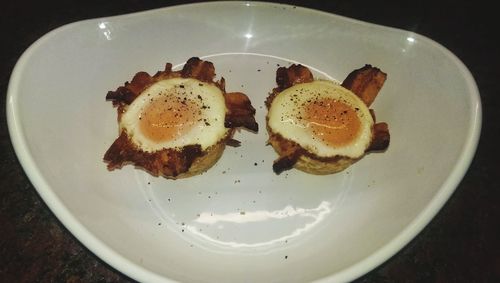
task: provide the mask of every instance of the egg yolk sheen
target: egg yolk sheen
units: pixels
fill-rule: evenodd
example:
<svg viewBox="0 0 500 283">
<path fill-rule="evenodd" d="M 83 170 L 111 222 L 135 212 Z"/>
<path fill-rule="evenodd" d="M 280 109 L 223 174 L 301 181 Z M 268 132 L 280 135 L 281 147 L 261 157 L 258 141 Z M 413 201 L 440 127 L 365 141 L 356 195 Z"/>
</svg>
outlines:
<svg viewBox="0 0 500 283">
<path fill-rule="evenodd" d="M 306 125 L 313 133 L 317 137 L 330 146 L 339 147 L 350 143 L 355 140 L 360 131 L 361 123 L 359 118 L 356 113 L 356 109 L 353 109 L 351 106 L 336 99 L 328 98 L 322 98 L 322 99 L 310 101 L 305 107 L 305 114 L 303 118 L 307 121 Z"/>
<path fill-rule="evenodd" d="M 145 137 L 152 141 L 159 142 L 169 141 L 177 138 L 190 131 L 190 130 L 197 122 L 200 119 L 201 115 L 200 107 L 198 103 L 192 100 L 175 96 L 169 96 L 165 98 L 161 97 L 153 99 L 144 109 L 141 114 L 139 126 L 141 131 Z"/>
</svg>

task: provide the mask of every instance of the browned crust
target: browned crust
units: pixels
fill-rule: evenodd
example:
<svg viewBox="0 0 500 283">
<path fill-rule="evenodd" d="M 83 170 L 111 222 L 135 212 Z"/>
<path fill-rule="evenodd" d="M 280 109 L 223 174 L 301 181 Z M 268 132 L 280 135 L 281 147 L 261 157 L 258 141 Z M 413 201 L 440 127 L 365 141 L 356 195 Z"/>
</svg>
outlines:
<svg viewBox="0 0 500 283">
<path fill-rule="evenodd" d="M 342 83 L 342 86 L 350 90 L 360 98 L 368 107 L 372 104 L 386 80 L 388 75 L 379 69 L 368 64 L 363 67 L 355 70 L 350 73 Z"/>
<path fill-rule="evenodd" d="M 136 166 L 144 169 L 154 176 L 158 176 L 162 175 L 167 176 L 176 177 L 180 174 L 188 171 L 190 167 L 195 159 L 204 155 L 200 145 L 191 145 L 183 147 L 181 150 L 174 150 L 166 149 L 150 153 L 140 150 L 131 140 L 127 133 L 123 131 L 120 135 L 106 152 L 103 159 L 108 162 L 108 169 L 111 170 L 119 168 L 130 163 Z"/>
<path fill-rule="evenodd" d="M 188 145 L 178 149 L 165 149 L 153 152 L 145 152 L 133 143 L 126 132 L 122 131 L 119 136 L 106 152 L 103 159 L 108 165 L 108 170 L 114 170 L 128 164 L 132 164 L 145 170 L 155 176 L 163 176 L 169 178 L 176 178 L 185 177 L 201 173 L 210 167 L 219 159 L 227 142 L 231 144 L 232 136 L 235 127 L 244 127 L 256 132 L 259 128 L 255 120 L 255 110 L 252 106 L 248 97 L 242 93 L 226 93 L 224 79 L 215 82 L 215 69 L 213 63 L 201 60 L 196 57 L 191 57 L 180 71 L 172 71 L 172 63 L 167 63 L 164 70 L 158 72 L 152 76 L 145 72 L 137 72 L 132 80 L 119 87 L 114 91 L 109 91 L 106 96 L 106 100 L 110 100 L 117 109 L 119 121 L 126 107 L 132 103 L 146 88 L 159 81 L 172 78 L 192 78 L 204 82 L 214 84 L 223 92 L 228 110 L 225 120 L 225 126 L 230 129 L 225 137 L 215 145 L 203 151 L 200 145 Z"/>
<path fill-rule="evenodd" d="M 275 133 L 268 127 L 269 138 L 268 143 L 271 144 L 280 157 L 273 162 L 273 171 L 278 174 L 288 169 L 295 168 L 313 174 L 329 174 L 341 171 L 348 167 L 362 157 L 355 159 L 344 156 L 337 156 L 325 158 L 313 154 L 294 142 L 284 138 L 280 135 Z M 365 66 L 350 73 L 341 85 L 350 90 L 359 97 L 368 106 L 372 103 L 385 82 L 387 75 L 377 68 L 370 65 Z M 277 87 L 273 89 L 266 100 L 266 106 L 269 108 L 275 96 L 285 89 L 297 84 L 311 82 L 314 80 L 312 74 L 308 68 L 302 65 L 298 65 L 294 64 L 287 68 L 283 67 L 278 68 L 276 74 Z M 387 150 L 390 140 L 390 136 L 387 123 L 374 123 L 373 130 L 372 140 L 366 152 Z M 375 122 L 375 111 L 370 108 L 370 112 Z"/>
</svg>

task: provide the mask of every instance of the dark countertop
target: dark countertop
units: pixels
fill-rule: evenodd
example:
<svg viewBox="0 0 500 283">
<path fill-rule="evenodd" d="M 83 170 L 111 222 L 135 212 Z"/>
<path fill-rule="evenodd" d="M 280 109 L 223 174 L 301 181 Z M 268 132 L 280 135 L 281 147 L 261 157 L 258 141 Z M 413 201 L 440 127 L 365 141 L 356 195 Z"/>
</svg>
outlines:
<svg viewBox="0 0 500 283">
<path fill-rule="evenodd" d="M 382 1 L 354 1 L 344 0 L 325 3 L 306 1 L 276 1 L 301 6 L 310 7 L 369 22 L 410 30 L 434 39 L 449 49 L 462 60 L 472 73 L 478 85 L 483 105 L 483 127 L 477 153 L 466 175 L 448 202 L 426 228 L 402 250 L 379 267 L 359 279 L 358 282 L 500 282 L 500 164 L 496 159 L 500 157 L 498 148 L 500 143 L 500 83 L 500 50 L 497 44 L 499 35 L 497 17 L 492 6 L 483 5 L 476 1 L 414 1 L 410 3 L 397 2 L 392 4 Z M 14 153 L 6 125 L 5 100 L 9 77 L 16 62 L 24 50 L 37 39 L 49 31 L 62 25 L 79 20 L 127 13 L 178 4 L 183 1 L 166 1 L 115 0 L 106 1 L 9 1 L 2 3 L 0 25 L 2 39 L 0 57 L 0 259 L 0 282 L 133 282 L 99 259 L 74 238 L 55 217 L 41 199 L 23 171 Z"/>
</svg>

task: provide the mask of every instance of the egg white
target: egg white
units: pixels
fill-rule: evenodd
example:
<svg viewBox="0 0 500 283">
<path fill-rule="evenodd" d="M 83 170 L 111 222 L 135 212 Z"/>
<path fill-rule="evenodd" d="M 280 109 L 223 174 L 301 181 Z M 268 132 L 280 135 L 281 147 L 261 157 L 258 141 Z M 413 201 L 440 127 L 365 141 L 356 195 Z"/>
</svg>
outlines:
<svg viewBox="0 0 500 283">
<path fill-rule="evenodd" d="M 358 158 L 362 156 L 370 144 L 372 137 L 372 130 L 374 122 L 368 108 L 359 97 L 347 89 L 334 82 L 323 80 L 315 80 L 314 82 L 298 84 L 284 90 L 273 99 L 268 112 L 268 126 L 271 131 L 297 143 L 303 148 L 312 153 L 320 157 L 346 156 L 352 158 Z M 299 105 L 305 105 L 311 101 L 314 97 L 335 99 L 344 103 L 353 109 L 357 109 L 356 113 L 360 121 L 360 125 L 359 133 L 355 139 L 349 143 L 341 146 L 333 146 L 326 143 L 314 135 L 304 119 L 297 118 L 301 116 L 299 112 L 304 109 Z"/>
<path fill-rule="evenodd" d="M 189 78 L 173 78 L 159 81 L 150 86 L 141 93 L 126 109 L 120 119 L 120 129 L 126 131 L 131 140 L 135 144 L 142 150 L 148 152 L 153 152 L 164 149 L 179 149 L 187 145 L 192 145 L 199 144 L 203 150 L 217 143 L 226 136 L 228 130 L 224 125 L 225 117 L 227 110 L 224 97 L 222 92 L 216 85 Z M 201 119 L 197 119 L 191 129 L 182 135 L 167 141 L 158 142 L 150 139 L 143 134 L 139 125 L 139 119 L 150 103 L 154 103 L 155 99 L 185 99 L 183 98 L 199 103 L 201 114 Z"/>
</svg>

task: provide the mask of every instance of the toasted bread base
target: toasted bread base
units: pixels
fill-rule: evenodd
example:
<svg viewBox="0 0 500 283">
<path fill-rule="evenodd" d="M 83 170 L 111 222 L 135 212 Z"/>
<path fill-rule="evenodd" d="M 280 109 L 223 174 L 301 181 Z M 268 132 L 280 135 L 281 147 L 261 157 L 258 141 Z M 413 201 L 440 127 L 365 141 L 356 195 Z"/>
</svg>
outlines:
<svg viewBox="0 0 500 283">
<path fill-rule="evenodd" d="M 299 155 L 293 166 L 295 168 L 304 172 L 316 175 L 326 175 L 339 172 L 345 169 L 360 159 L 354 159 L 349 157 L 341 156 L 330 158 L 318 158 L 304 150 L 304 153 Z M 268 142 L 278 154 L 280 157 L 285 156 L 288 154 L 287 148 L 290 142 L 282 137 L 274 133 L 268 128 L 269 139 Z"/>
<path fill-rule="evenodd" d="M 342 171 L 354 163 L 357 159 L 348 158 L 346 157 L 340 158 L 334 161 L 322 161 L 305 156 L 301 156 L 293 167 L 304 172 L 317 175 L 326 175 L 336 173 Z"/>
</svg>

